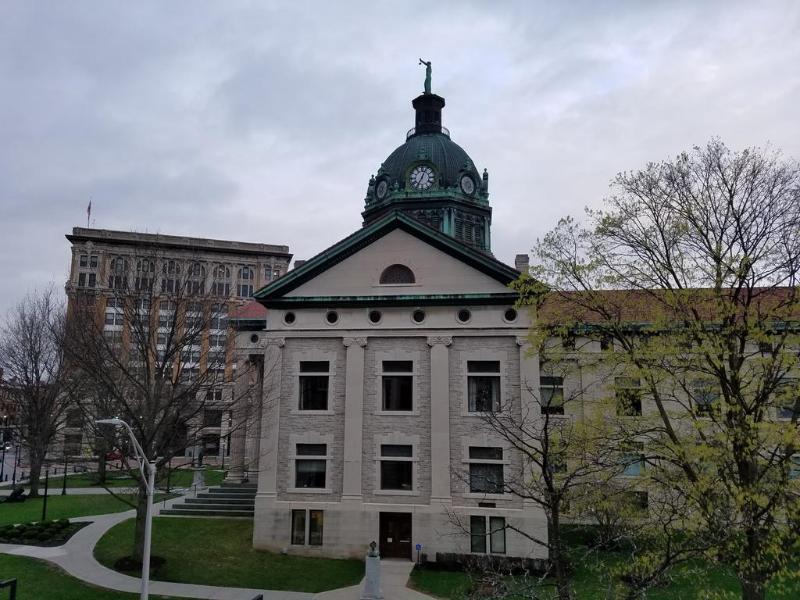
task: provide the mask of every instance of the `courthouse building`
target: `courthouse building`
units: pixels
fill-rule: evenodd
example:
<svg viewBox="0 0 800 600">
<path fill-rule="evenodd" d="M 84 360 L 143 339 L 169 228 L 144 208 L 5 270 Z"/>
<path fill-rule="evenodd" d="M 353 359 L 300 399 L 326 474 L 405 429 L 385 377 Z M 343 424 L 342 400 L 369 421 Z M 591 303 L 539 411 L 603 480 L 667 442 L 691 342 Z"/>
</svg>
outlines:
<svg viewBox="0 0 800 600">
<path fill-rule="evenodd" d="M 538 359 L 527 352 L 528 315 L 513 309 L 516 295 L 509 285 L 520 273 L 492 256 L 488 172 L 479 170 L 442 124 L 443 98 L 428 91 L 412 101 L 417 121 L 404 142 L 385 159 L 367 186 L 362 228 L 255 293 L 255 299 L 269 312 L 265 327 L 243 327 L 237 335 L 237 352 L 258 374 L 260 395 L 252 402 L 257 418 L 239 418 L 248 425 L 234 434 L 231 478 L 256 480 L 254 547 L 311 555 L 362 557 L 369 542 L 378 540 L 381 556 L 411 558 L 418 543 L 432 560 L 437 552 L 486 553 L 542 558 L 547 550 L 515 532 L 514 528 L 547 538 L 543 511 L 504 491 L 504 480 L 521 473 L 522 460 L 486 428 L 484 416 L 489 410 L 538 415 L 538 405 L 530 390 L 539 385 Z M 527 258 L 520 255 L 518 269 L 527 269 Z M 454 527 L 454 513 L 468 526 Z"/>
</svg>

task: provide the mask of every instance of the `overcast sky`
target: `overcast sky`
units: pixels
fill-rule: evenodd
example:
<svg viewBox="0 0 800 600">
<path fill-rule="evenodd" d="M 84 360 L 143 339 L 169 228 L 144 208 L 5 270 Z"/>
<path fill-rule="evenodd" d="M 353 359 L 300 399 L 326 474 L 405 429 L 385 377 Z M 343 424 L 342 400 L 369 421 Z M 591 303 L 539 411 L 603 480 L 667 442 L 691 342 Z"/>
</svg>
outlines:
<svg viewBox="0 0 800 600">
<path fill-rule="evenodd" d="M 414 124 L 410 100 L 422 91 L 424 71 L 417 58 L 433 61 L 433 91 L 447 98 L 443 121 L 480 170 L 489 168 L 495 256 L 509 264 L 566 214 L 580 215 L 584 206 L 600 204 L 615 173 L 672 156 L 717 135 L 733 148 L 769 143 L 800 159 L 800 2 L 521 2 L 513 4 L 490 2 L 283 2 L 120 2 L 0 0 L 0 315 L 27 291 L 53 283 L 62 287 L 68 272 L 69 245 L 64 236 L 74 225 L 86 226 L 86 205 L 92 198 L 92 226 L 289 245 L 296 258 L 308 258 L 358 228 L 368 179 Z"/>
</svg>

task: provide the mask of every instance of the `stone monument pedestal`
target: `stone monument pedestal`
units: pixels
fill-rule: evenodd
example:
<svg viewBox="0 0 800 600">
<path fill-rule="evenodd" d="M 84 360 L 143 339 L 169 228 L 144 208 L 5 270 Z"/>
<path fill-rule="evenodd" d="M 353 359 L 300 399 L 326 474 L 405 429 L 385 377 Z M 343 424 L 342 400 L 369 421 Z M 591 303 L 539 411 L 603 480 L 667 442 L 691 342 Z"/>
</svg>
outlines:
<svg viewBox="0 0 800 600">
<path fill-rule="evenodd" d="M 367 554 L 365 562 L 365 581 L 364 586 L 359 600 L 383 600 L 384 597 L 380 585 L 380 557 L 375 549 L 376 544 L 373 541 L 370 545 L 370 552 Z"/>
</svg>

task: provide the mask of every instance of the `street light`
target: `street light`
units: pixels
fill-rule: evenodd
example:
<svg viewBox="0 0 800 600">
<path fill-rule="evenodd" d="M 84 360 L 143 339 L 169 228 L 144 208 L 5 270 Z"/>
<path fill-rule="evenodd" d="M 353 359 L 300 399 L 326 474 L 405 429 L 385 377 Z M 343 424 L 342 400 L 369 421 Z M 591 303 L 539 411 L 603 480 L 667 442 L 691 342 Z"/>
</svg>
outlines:
<svg viewBox="0 0 800 600">
<path fill-rule="evenodd" d="M 140 599 L 145 600 L 149 599 L 149 578 L 153 499 L 156 467 L 154 462 L 148 460 L 146 454 L 137 440 L 130 426 L 124 421 L 118 418 L 95 420 L 98 425 L 111 425 L 126 429 L 137 456 L 140 471 L 143 478 L 147 483 L 147 506 L 145 528 L 145 534 L 143 555 Z"/>
</svg>

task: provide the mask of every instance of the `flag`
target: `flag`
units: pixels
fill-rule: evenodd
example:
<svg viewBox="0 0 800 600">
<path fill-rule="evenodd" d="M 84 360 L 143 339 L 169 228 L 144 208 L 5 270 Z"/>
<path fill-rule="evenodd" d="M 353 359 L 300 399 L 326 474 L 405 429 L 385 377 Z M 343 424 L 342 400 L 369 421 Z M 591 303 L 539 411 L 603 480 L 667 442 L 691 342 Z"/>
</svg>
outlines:
<svg viewBox="0 0 800 600">
<path fill-rule="evenodd" d="M 91 200 L 90 200 L 87 207 L 87 218 L 90 217 L 91 213 L 91 208 L 92 204 Z"/>
</svg>

